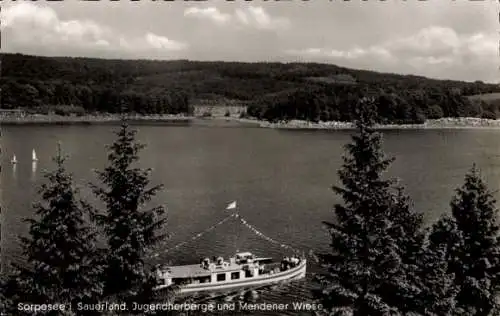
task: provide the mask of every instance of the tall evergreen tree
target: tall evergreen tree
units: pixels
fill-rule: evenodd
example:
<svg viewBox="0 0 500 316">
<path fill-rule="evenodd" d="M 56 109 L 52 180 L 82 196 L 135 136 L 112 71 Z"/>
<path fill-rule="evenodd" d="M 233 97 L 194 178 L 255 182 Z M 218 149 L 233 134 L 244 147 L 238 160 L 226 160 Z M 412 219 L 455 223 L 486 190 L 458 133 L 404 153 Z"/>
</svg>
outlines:
<svg viewBox="0 0 500 316">
<path fill-rule="evenodd" d="M 405 193 L 403 187 L 399 186 L 396 189 L 396 194 L 393 195 L 392 216 L 391 218 L 394 223 L 390 229 L 391 235 L 399 241 L 401 255 L 405 264 L 413 265 L 417 263 L 425 240 L 425 232 L 423 229 L 423 214 L 416 212 L 412 209 L 410 198 Z"/>
<path fill-rule="evenodd" d="M 427 241 L 424 246 L 419 250 L 420 254 L 415 266 L 417 271 L 415 281 L 419 290 L 418 295 L 416 295 L 414 302 L 416 311 L 421 315 L 438 316 L 457 315 L 456 296 L 458 293 L 458 288 L 455 284 L 454 279 L 454 274 L 450 272 L 447 254 L 447 246 L 454 247 L 458 245 L 456 239 L 451 238 L 447 244 L 434 244 Z M 447 229 L 452 229 L 454 223 L 444 221 L 440 223 Z"/>
<path fill-rule="evenodd" d="M 494 206 L 496 202 L 474 165 L 470 171 L 465 177 L 465 181 L 462 187 L 456 190 L 456 194 L 451 203 L 451 216 L 445 215 L 434 225 L 430 237 L 430 242 L 433 247 L 445 247 L 449 271 L 454 274 L 454 281 L 459 290 L 457 298 L 458 307 L 467 315 L 485 316 L 494 315 L 499 312 L 497 301 L 500 288 L 500 245 L 498 219 L 498 209 Z"/>
<path fill-rule="evenodd" d="M 344 204 L 335 204 L 336 223 L 325 223 L 330 229 L 332 253 L 319 256 L 328 269 L 328 273 L 319 277 L 321 288 L 319 295 L 325 307 L 335 315 L 403 315 L 399 310 L 396 293 L 411 293 L 412 279 L 407 277 L 403 260 L 407 252 L 412 253 L 411 247 L 418 237 L 405 236 L 409 233 L 418 231 L 419 217 L 413 215 L 401 190 L 399 194 L 393 190 L 393 180 L 383 180 L 383 174 L 393 160 L 385 158 L 381 145 L 381 135 L 373 130 L 375 123 L 375 109 L 373 100 L 365 98 L 358 104 L 356 125 L 358 133 L 352 137 L 352 143 L 346 145 L 343 167 L 338 171 L 343 187 L 334 186 L 333 190 L 343 198 Z"/>
<path fill-rule="evenodd" d="M 394 281 L 387 282 L 383 285 L 386 292 L 391 294 L 385 296 L 386 302 L 392 306 L 397 307 L 399 311 L 405 315 L 410 312 L 418 313 L 421 310 L 419 297 L 423 295 L 422 290 L 422 281 L 418 272 L 422 257 L 422 251 L 425 240 L 425 232 L 423 229 L 423 214 L 415 212 L 412 208 L 410 199 L 404 192 L 403 187 L 397 186 L 394 191 L 388 192 L 392 197 L 392 201 L 389 212 L 390 222 L 387 233 L 393 238 L 397 245 L 399 257 L 401 261 L 399 266 L 400 272 L 399 278 L 395 278 Z"/>
<path fill-rule="evenodd" d="M 391 234 L 398 244 L 402 261 L 402 268 L 405 276 L 402 284 L 388 284 L 386 291 L 394 294 L 387 297 L 388 301 L 399 309 L 404 315 L 424 315 L 428 316 L 447 315 L 452 315 L 455 309 L 457 289 L 453 281 L 453 274 L 449 273 L 445 249 L 441 247 L 429 247 L 426 237 L 427 231 L 423 229 L 423 214 L 413 211 L 410 206 L 410 200 L 404 193 L 402 187 L 397 187 L 397 192 L 394 196 L 392 218 L 393 224 L 390 230 Z"/>
<path fill-rule="evenodd" d="M 136 131 L 124 123 L 116 134 L 118 139 L 109 147 L 108 157 L 109 165 L 102 171 L 98 171 L 98 176 L 103 185 L 101 187 L 93 185 L 94 193 L 106 204 L 106 212 L 97 216 L 98 223 L 103 227 L 107 240 L 107 252 L 104 275 L 105 285 L 105 295 L 116 296 L 126 300 L 146 300 L 151 286 L 150 276 L 145 264 L 146 255 L 153 245 L 165 238 L 167 234 L 161 233 L 165 222 L 163 206 L 142 210 L 143 206 L 161 189 L 162 185 L 148 187 L 150 182 L 149 177 L 150 169 L 145 170 L 133 165 L 139 161 L 139 152 L 145 146 L 136 142 L 135 137 Z"/>
<path fill-rule="evenodd" d="M 24 255 L 27 260 L 27 266 L 18 268 L 6 285 L 8 294 L 15 304 L 21 302 L 37 304 L 54 303 L 74 304 L 79 302 L 88 303 L 97 303 L 102 294 L 102 287 L 99 281 L 100 269 L 96 263 L 97 253 L 95 243 L 96 235 L 87 223 L 91 209 L 87 203 L 78 198 L 78 190 L 74 187 L 72 175 L 65 170 L 65 158 L 62 153 L 59 144 L 57 156 L 53 159 L 57 169 L 44 175 L 48 181 L 41 186 L 40 193 L 43 201 L 34 204 L 35 212 L 38 218 L 25 220 L 29 223 L 29 236 L 21 238 Z M 53 311 L 47 315 L 60 315 Z M 18 315 L 21 312 L 14 309 Z"/>
</svg>

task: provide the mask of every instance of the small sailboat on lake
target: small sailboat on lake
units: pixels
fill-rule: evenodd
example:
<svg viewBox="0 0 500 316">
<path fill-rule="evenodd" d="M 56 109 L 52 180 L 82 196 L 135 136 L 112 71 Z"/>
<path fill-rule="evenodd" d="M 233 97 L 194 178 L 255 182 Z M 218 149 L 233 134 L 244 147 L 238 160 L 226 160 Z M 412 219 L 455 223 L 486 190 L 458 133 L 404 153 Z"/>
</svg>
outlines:
<svg viewBox="0 0 500 316">
<path fill-rule="evenodd" d="M 33 149 L 32 154 L 32 160 L 33 162 L 37 162 L 38 160 L 35 149 Z"/>
<path fill-rule="evenodd" d="M 15 154 L 14 154 L 12 159 L 11 160 L 12 165 L 13 164 L 17 164 L 17 159 Z"/>
</svg>

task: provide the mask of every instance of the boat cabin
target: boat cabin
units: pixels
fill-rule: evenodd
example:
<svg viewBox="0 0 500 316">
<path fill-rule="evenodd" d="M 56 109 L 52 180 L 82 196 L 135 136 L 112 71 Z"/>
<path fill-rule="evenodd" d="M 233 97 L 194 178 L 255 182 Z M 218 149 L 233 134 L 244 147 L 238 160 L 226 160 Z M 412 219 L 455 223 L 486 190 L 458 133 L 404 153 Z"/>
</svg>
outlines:
<svg viewBox="0 0 500 316">
<path fill-rule="evenodd" d="M 235 258 L 236 262 L 242 264 L 246 263 L 250 263 L 253 261 L 254 257 L 254 256 L 252 253 L 248 252 L 243 252 L 241 253 L 237 253 L 235 256 Z"/>
<path fill-rule="evenodd" d="M 229 258 L 228 262 L 222 257 L 217 257 L 212 261 L 208 258 L 202 259 L 199 265 L 194 265 L 172 266 L 162 268 L 158 267 L 156 272 L 157 278 L 160 282 L 160 286 L 191 284 L 206 283 L 213 283 L 254 277 L 259 274 L 259 270 L 264 271 L 258 262 L 253 262 L 254 256 L 248 252 L 235 254 L 237 256 Z"/>
</svg>

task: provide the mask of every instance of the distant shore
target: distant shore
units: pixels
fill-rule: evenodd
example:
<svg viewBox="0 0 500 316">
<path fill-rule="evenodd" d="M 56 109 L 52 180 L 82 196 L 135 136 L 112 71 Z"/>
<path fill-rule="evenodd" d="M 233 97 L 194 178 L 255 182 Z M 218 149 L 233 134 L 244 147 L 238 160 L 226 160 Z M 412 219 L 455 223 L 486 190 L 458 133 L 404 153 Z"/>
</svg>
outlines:
<svg viewBox="0 0 500 316">
<path fill-rule="evenodd" d="M 67 116 L 35 114 L 33 115 L 27 115 L 23 117 L 6 117 L 0 118 L 0 125 L 43 125 L 47 124 L 54 125 L 85 125 L 120 124 L 125 120 L 130 123 L 150 124 L 189 123 L 193 117 L 177 115 L 124 115 L 105 114 L 99 115 Z"/>
<path fill-rule="evenodd" d="M 24 117 L 14 118 L 0 118 L 0 125 L 76 125 L 80 124 L 85 125 L 120 124 L 124 119 L 128 122 L 134 124 L 140 124 L 167 125 L 174 124 L 202 126 L 215 126 L 222 127 L 243 126 L 267 128 L 280 129 L 285 129 L 336 130 L 353 129 L 353 124 L 349 122 L 339 122 L 335 121 L 323 122 L 313 122 L 301 120 L 294 120 L 272 123 L 251 118 L 227 117 L 221 116 L 201 117 L 177 115 L 132 115 L 126 116 L 118 115 L 107 114 L 103 115 L 68 116 L 50 115 L 29 115 Z M 459 118 L 445 118 L 429 120 L 422 124 L 405 124 L 401 125 L 393 124 L 381 125 L 375 126 L 379 129 L 429 129 L 500 128 L 500 120 L 487 119 L 464 117 Z"/>
<path fill-rule="evenodd" d="M 376 125 L 377 129 L 387 130 L 394 129 L 463 129 L 486 128 L 493 129 L 500 128 L 500 120 L 464 117 L 460 118 L 445 118 L 429 120 L 422 124 L 396 124 Z M 317 123 L 299 120 L 292 120 L 287 122 L 272 123 L 266 122 L 261 123 L 261 127 L 281 129 L 311 129 L 330 130 L 353 129 L 354 127 L 352 123 L 348 122 L 319 122 Z"/>
<path fill-rule="evenodd" d="M 289 129 L 330 130 L 347 130 L 354 129 L 353 123 L 347 122 L 332 121 L 324 122 L 313 122 L 302 120 L 292 120 L 285 122 L 272 123 L 255 119 L 249 119 L 230 117 L 212 117 L 204 120 L 206 120 L 208 125 L 218 125 L 233 124 L 237 123 L 256 126 L 257 127 L 279 129 Z M 500 127 L 500 119 L 495 120 L 491 119 L 472 118 L 468 117 L 460 118 L 445 118 L 429 120 L 422 124 L 396 124 L 376 125 L 377 129 L 387 130 L 396 129 L 463 129 L 486 128 L 495 129 Z"/>
</svg>

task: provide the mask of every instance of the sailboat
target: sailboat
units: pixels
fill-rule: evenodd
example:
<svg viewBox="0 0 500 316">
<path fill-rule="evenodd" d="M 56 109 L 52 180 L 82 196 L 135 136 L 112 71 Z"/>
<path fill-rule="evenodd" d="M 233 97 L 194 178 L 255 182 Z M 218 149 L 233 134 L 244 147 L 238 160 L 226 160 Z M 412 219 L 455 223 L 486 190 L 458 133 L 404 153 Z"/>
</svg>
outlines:
<svg viewBox="0 0 500 316">
<path fill-rule="evenodd" d="M 11 162 L 13 164 L 17 164 L 17 159 L 15 154 L 14 154 L 12 159 Z"/>
<path fill-rule="evenodd" d="M 35 151 L 33 148 L 32 155 L 32 161 L 34 162 L 38 161 L 38 159 Z"/>
</svg>

